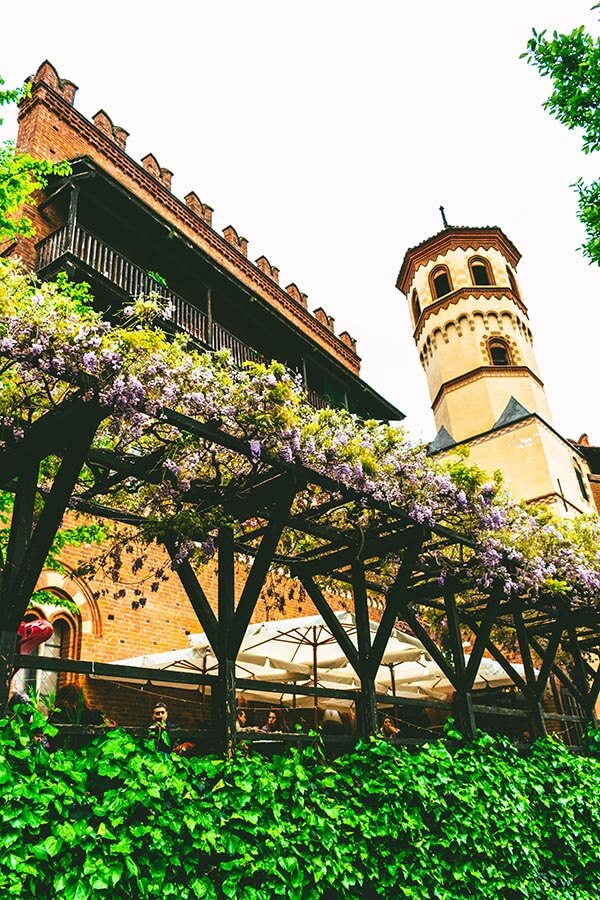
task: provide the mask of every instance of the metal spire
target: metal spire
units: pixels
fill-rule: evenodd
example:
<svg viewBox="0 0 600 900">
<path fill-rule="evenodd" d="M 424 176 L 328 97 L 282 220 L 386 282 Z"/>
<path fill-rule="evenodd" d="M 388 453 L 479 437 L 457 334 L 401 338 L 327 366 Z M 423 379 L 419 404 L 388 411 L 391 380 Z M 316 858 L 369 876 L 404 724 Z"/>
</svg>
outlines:
<svg viewBox="0 0 600 900">
<path fill-rule="evenodd" d="M 448 226 L 448 222 L 447 222 L 444 208 L 441 204 L 439 208 L 441 214 L 444 227 L 447 228 Z"/>
</svg>

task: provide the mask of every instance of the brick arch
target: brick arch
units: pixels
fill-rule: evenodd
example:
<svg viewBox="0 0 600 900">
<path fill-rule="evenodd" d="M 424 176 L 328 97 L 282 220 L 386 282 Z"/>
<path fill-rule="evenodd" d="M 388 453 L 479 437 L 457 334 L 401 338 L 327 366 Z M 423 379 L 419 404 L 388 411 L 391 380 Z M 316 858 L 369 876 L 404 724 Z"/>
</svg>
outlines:
<svg viewBox="0 0 600 900">
<path fill-rule="evenodd" d="M 51 570 L 44 570 L 41 574 L 36 586 L 36 590 L 48 590 L 60 597 L 68 599 L 77 605 L 81 618 L 81 632 L 96 638 L 102 638 L 102 627 L 100 611 L 98 605 L 89 588 L 82 580 Z"/>
</svg>

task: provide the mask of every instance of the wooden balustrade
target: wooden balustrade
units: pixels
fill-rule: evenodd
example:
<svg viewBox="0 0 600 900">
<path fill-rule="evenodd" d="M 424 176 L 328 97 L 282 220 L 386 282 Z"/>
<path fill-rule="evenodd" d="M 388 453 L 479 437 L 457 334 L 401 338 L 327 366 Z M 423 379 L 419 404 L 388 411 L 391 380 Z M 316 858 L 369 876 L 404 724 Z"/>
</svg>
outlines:
<svg viewBox="0 0 600 900">
<path fill-rule="evenodd" d="M 170 313 L 164 318 L 211 350 L 229 350 L 235 363 L 240 366 L 247 361 L 261 362 L 266 359 L 215 321 L 210 322 L 205 313 L 176 293 L 160 284 L 152 276 L 78 224 L 71 226 L 67 224 L 37 243 L 37 271 L 41 271 L 68 254 L 78 260 L 132 298 L 155 293 L 165 300 L 170 307 Z M 313 391 L 307 391 L 307 398 L 314 408 L 325 408 L 331 404 Z"/>
</svg>

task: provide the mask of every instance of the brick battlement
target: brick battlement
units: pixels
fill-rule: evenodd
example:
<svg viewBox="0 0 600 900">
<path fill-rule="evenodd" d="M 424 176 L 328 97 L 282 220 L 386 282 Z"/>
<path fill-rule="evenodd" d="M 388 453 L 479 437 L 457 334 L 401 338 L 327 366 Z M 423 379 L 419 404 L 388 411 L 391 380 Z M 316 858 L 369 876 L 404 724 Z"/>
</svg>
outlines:
<svg viewBox="0 0 600 900">
<path fill-rule="evenodd" d="M 295 285 L 285 290 L 279 286 L 279 271 L 262 255 L 254 266 L 248 259 L 248 243 L 230 224 L 220 236 L 212 227 L 212 208 L 201 201 L 193 191 L 187 194 L 184 202 L 171 193 L 172 171 L 161 166 L 151 152 L 138 164 L 126 152 L 127 131 L 120 126 L 115 126 L 107 112 L 101 110 L 89 121 L 73 107 L 77 87 L 71 82 L 60 78 L 53 65 L 46 60 L 30 79 L 32 93 L 20 104 L 18 148 L 36 157 L 58 161 L 87 156 L 185 236 L 253 293 L 279 312 L 352 373 L 358 376 L 361 363 L 354 346 L 345 338 L 334 334 L 330 318 L 320 320 L 309 313 L 306 307 L 306 295 L 299 292 Z"/>
</svg>

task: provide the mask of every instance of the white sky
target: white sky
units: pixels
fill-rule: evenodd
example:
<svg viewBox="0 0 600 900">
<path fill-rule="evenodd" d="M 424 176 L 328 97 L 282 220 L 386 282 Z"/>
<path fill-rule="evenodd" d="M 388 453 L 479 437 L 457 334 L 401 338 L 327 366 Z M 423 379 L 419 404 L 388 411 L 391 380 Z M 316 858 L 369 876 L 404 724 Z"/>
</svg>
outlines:
<svg viewBox="0 0 600 900">
<path fill-rule="evenodd" d="M 582 23 L 598 34 L 598 13 L 589 11 L 593 0 L 419 0 L 295 0 L 105 2 L 97 5 L 29 0 L 26 15 L 20 9 L 4 10 L 0 73 L 10 87 L 20 82 L 48 57 L 61 75 L 80 86 L 75 106 L 89 118 L 101 108 L 130 132 L 127 151 L 137 160 L 152 151 L 161 165 L 174 171 L 173 190 L 181 198 L 191 189 L 215 209 L 213 224 L 219 231 L 230 223 L 249 240 L 249 259 L 264 255 L 281 270 L 280 284 L 295 282 L 308 296 L 309 310 L 321 305 L 336 319 L 336 333 L 346 329 L 357 338 L 363 378 L 405 412 L 411 435 L 431 439 L 435 432 L 425 376 L 418 362 L 405 301 L 394 285 L 405 250 L 441 229 L 439 205 L 444 204 L 451 225 L 499 225 L 524 255 L 517 272 L 534 333 L 536 353 L 558 431 L 568 438 L 587 432 L 592 443 L 600 444 L 600 412 L 596 399 L 600 328 L 600 268 L 589 266 L 577 249 L 585 235 L 576 218 L 576 198 L 569 185 L 581 176 L 590 181 L 597 176 L 598 158 L 582 155 L 580 135 L 568 132 L 540 108 L 551 86 L 520 58 L 532 28 L 567 31 Z M 14 129 L 8 116 L 4 136 Z"/>
</svg>

